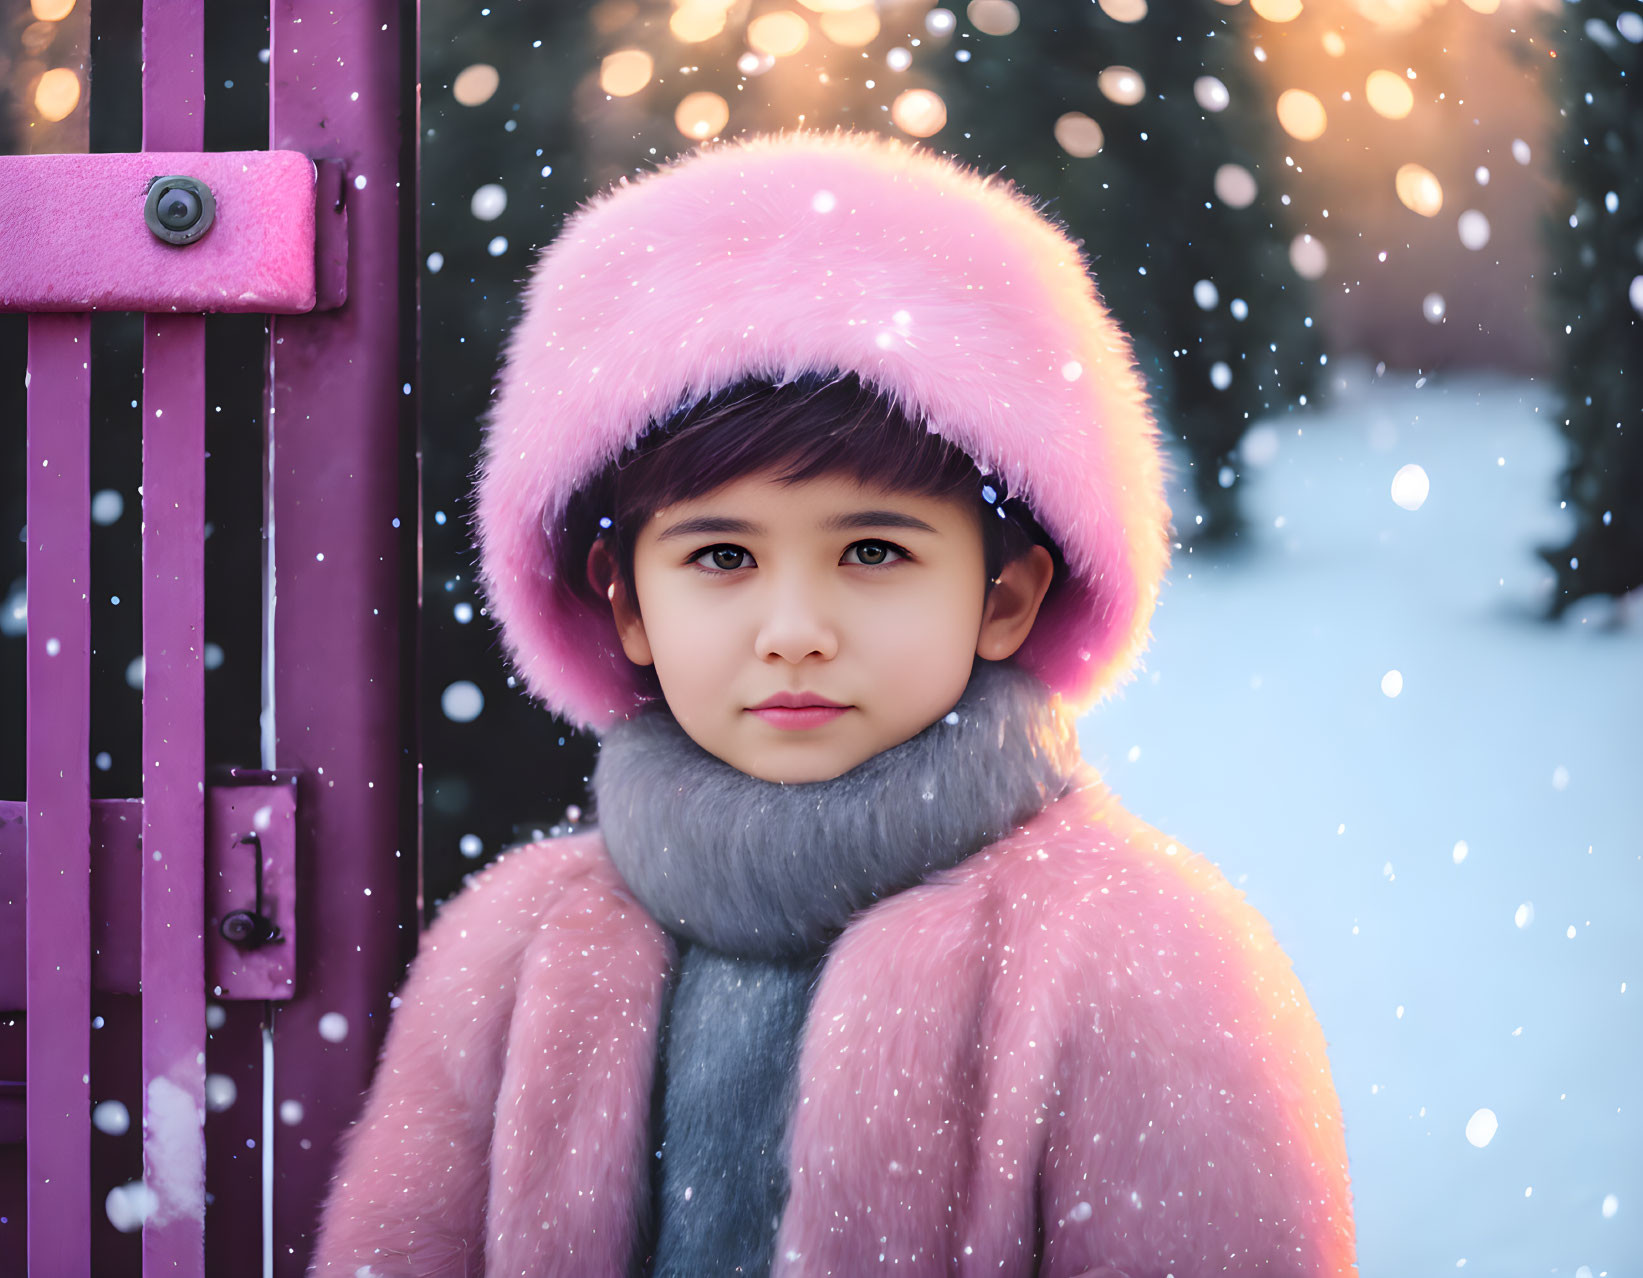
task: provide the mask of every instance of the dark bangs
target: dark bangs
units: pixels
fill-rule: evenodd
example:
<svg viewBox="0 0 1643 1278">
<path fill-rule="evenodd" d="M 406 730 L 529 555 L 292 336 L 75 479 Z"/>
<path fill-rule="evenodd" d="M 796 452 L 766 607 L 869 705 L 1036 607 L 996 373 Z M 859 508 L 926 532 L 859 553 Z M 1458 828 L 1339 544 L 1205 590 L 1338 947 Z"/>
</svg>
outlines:
<svg viewBox="0 0 1643 1278">
<path fill-rule="evenodd" d="M 603 536 L 614 552 L 629 598 L 635 599 L 632 550 L 642 529 L 660 508 L 704 494 L 751 473 L 775 470 L 778 483 L 792 485 L 825 476 L 843 475 L 905 494 L 939 498 L 963 495 L 974 500 L 981 522 L 988 589 L 1003 565 L 1019 557 L 1037 540 L 1052 550 L 1061 576 L 1061 556 L 1020 502 L 1003 501 L 998 480 L 985 481 L 975 463 L 959 448 L 909 418 L 874 388 L 863 386 L 857 374 L 809 374 L 781 386 L 749 378 L 676 413 L 644 436 L 571 499 L 560 539 L 555 573 L 592 599 L 598 597 L 586 580 L 586 557 L 595 539 Z"/>
</svg>

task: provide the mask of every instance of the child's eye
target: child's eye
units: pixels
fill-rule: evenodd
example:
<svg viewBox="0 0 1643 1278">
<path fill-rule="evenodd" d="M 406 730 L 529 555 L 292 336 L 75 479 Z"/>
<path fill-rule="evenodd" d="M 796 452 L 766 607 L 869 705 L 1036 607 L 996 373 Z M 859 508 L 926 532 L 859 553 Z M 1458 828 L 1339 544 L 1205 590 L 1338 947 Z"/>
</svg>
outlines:
<svg viewBox="0 0 1643 1278">
<path fill-rule="evenodd" d="M 872 540 L 854 542 L 846 551 L 846 555 L 861 548 L 868 548 L 858 561 L 862 566 L 873 567 L 884 567 L 897 561 L 888 557 L 892 555 L 908 558 L 906 552 L 889 542 Z"/>
<path fill-rule="evenodd" d="M 720 545 L 705 549 L 693 557 L 691 563 L 709 575 L 730 575 L 752 558 L 746 550 L 733 545 Z M 876 540 L 864 540 L 853 543 L 844 553 L 847 557 L 853 552 L 858 552 L 858 557 L 852 565 L 872 568 L 887 567 L 898 561 L 893 557 L 908 558 L 907 552 L 892 543 Z"/>
<path fill-rule="evenodd" d="M 724 575 L 720 570 L 733 571 L 739 564 L 726 562 L 721 557 L 746 559 L 750 557 L 744 549 L 729 545 L 722 545 L 709 548 L 699 553 L 692 559 L 692 563 L 711 575 Z M 713 556 L 713 566 L 709 567 L 701 564 L 701 559 Z"/>
</svg>

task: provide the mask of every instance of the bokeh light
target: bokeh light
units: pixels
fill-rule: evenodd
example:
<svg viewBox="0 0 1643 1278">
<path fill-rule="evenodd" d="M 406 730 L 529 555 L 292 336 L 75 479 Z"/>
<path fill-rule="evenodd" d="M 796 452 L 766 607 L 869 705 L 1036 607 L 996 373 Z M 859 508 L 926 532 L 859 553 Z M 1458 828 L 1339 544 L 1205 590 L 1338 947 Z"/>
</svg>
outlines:
<svg viewBox="0 0 1643 1278">
<path fill-rule="evenodd" d="M 492 65 L 482 63 L 467 66 L 456 76 L 452 84 L 453 95 L 459 104 L 470 107 L 478 106 L 489 100 L 498 89 L 500 78 L 498 70 Z"/>
<path fill-rule="evenodd" d="M 1020 15 L 1017 6 L 1009 0 L 971 0 L 965 11 L 972 25 L 984 34 L 995 36 L 1004 36 L 1012 33 L 1019 27 Z"/>
<path fill-rule="evenodd" d="M 507 204 L 507 192 L 501 184 L 490 183 L 481 186 L 475 190 L 470 199 L 470 211 L 477 220 L 486 221 L 494 221 L 505 211 Z"/>
<path fill-rule="evenodd" d="M 849 10 L 826 13 L 819 18 L 819 25 L 824 35 L 834 43 L 846 48 L 859 48 L 870 44 L 880 34 L 881 24 L 876 8 L 870 3 Z"/>
<path fill-rule="evenodd" d="M 70 68 L 55 68 L 44 72 L 35 88 L 34 101 L 36 110 L 46 121 L 53 122 L 59 121 L 71 114 L 80 101 L 81 89 L 79 79 Z"/>
<path fill-rule="evenodd" d="M 1430 480 L 1428 474 L 1420 464 L 1410 463 L 1403 466 L 1394 474 L 1390 488 L 1392 500 L 1402 509 L 1413 511 L 1421 509 L 1430 493 Z"/>
<path fill-rule="evenodd" d="M 1129 23 L 1139 22 L 1146 17 L 1148 10 L 1147 0 L 1099 0 L 1100 7 L 1107 16 L 1118 22 Z"/>
<path fill-rule="evenodd" d="M 669 28 L 674 37 L 683 43 L 696 43 L 712 39 L 724 30 L 726 23 L 726 11 L 724 6 L 714 3 L 702 3 L 688 2 L 675 9 L 669 20 Z"/>
<path fill-rule="evenodd" d="M 1280 23 L 1292 21 L 1299 16 L 1302 11 L 1301 0 L 1251 0 L 1251 7 L 1257 15 L 1269 21 Z"/>
<path fill-rule="evenodd" d="M 1070 155 L 1080 158 L 1092 157 L 1099 152 L 1104 144 L 1104 135 L 1098 123 L 1090 116 L 1081 112 L 1066 112 L 1058 118 L 1054 127 L 1054 135 L 1058 144 Z"/>
<path fill-rule="evenodd" d="M 1436 176 L 1428 169 L 1416 163 L 1406 163 L 1397 170 L 1395 178 L 1395 188 L 1398 198 L 1406 207 L 1424 216 L 1433 217 L 1441 210 L 1443 203 L 1443 189 Z"/>
<path fill-rule="evenodd" d="M 1205 75 L 1197 78 L 1194 82 L 1194 96 L 1200 107 L 1207 111 L 1218 112 L 1230 105 L 1230 94 L 1225 84 L 1217 77 Z"/>
<path fill-rule="evenodd" d="M 1293 238 L 1289 246 L 1289 256 L 1292 267 L 1301 278 L 1314 280 L 1322 277 L 1327 269 L 1328 261 L 1327 252 L 1322 243 L 1309 233 L 1304 233 Z"/>
<path fill-rule="evenodd" d="M 61 21 L 71 13 L 76 0 L 31 0 L 31 11 L 34 18 L 43 21 Z"/>
<path fill-rule="evenodd" d="M 675 112 L 675 124 L 681 134 L 694 140 L 701 140 L 715 136 L 722 131 L 728 122 L 729 114 L 727 101 L 715 92 L 701 91 L 687 95 L 679 104 Z"/>
<path fill-rule="evenodd" d="M 1302 89 L 1287 89 L 1279 97 L 1277 103 L 1277 113 L 1280 125 L 1291 137 L 1303 141 L 1314 140 L 1325 132 L 1327 125 L 1327 116 L 1322 103 L 1314 94 Z"/>
<path fill-rule="evenodd" d="M 945 102 L 938 94 L 926 89 L 910 89 L 900 94 L 891 105 L 891 118 L 898 128 L 912 136 L 921 138 L 931 136 L 945 126 L 947 118 Z"/>
<path fill-rule="evenodd" d="M 654 69 L 654 60 L 648 52 L 638 49 L 624 49 L 606 56 L 602 61 L 599 80 L 601 88 L 613 97 L 630 96 L 640 91 L 650 82 Z"/>
<path fill-rule="evenodd" d="M 809 25 L 801 15 L 788 10 L 779 10 L 761 15 L 748 23 L 746 33 L 748 45 L 755 51 L 778 58 L 791 55 L 803 48 L 808 41 L 810 32 Z"/>
<path fill-rule="evenodd" d="M 1483 249 L 1489 242 L 1492 232 L 1490 222 L 1485 214 L 1475 209 L 1468 209 L 1461 213 L 1457 222 L 1457 231 L 1463 246 L 1470 250 L 1477 251 Z"/>
<path fill-rule="evenodd" d="M 1390 70 L 1379 69 L 1370 73 L 1366 82 L 1366 98 L 1372 109 L 1385 118 L 1393 120 L 1406 118 L 1413 109 L 1414 98 L 1406 77 Z"/>
<path fill-rule="evenodd" d="M 1141 101 L 1145 93 L 1145 83 L 1141 75 L 1132 68 L 1124 66 L 1112 66 L 1103 70 L 1097 78 L 1097 86 L 1100 92 L 1110 100 L 1119 105 L 1133 105 Z"/>
<path fill-rule="evenodd" d="M 1221 166 L 1216 171 L 1213 183 L 1215 194 L 1222 202 L 1233 208 L 1244 208 L 1254 202 L 1258 188 L 1254 176 L 1243 166 L 1229 163 Z"/>
<path fill-rule="evenodd" d="M 1388 33 L 1412 30 L 1422 22 L 1432 7 L 1431 0 L 1353 0 L 1353 4 L 1360 14 Z"/>
</svg>

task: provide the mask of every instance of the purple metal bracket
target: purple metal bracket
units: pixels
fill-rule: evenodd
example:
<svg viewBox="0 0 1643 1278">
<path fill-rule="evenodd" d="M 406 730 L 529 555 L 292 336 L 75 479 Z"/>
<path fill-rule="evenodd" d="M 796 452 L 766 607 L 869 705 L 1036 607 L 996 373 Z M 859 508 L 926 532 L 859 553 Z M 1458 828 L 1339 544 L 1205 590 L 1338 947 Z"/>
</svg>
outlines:
<svg viewBox="0 0 1643 1278">
<path fill-rule="evenodd" d="M 317 175 L 314 161 L 298 151 L 237 152 L 158 151 L 75 155 L 0 156 L 0 312 L 81 312 L 90 311 L 303 313 L 340 304 L 346 290 L 346 216 L 340 163 L 325 162 L 332 172 Z M 167 175 L 186 175 L 207 184 L 216 202 L 214 223 L 199 240 L 182 246 L 162 242 L 146 224 L 144 209 L 152 180 Z"/>
<path fill-rule="evenodd" d="M 206 979 L 218 1000 L 287 999 L 294 997 L 297 966 L 296 866 L 296 777 L 286 784 L 208 787 L 206 866 Z M 258 912 L 256 862 L 261 858 L 261 913 L 277 931 L 277 938 L 263 943 L 236 944 L 222 935 L 223 920 L 239 912 Z"/>
<path fill-rule="evenodd" d="M 297 771 L 215 768 L 206 790 L 207 884 L 207 982 L 224 986 L 217 1000 L 292 999 L 297 928 L 294 868 Z M 141 799 L 98 799 L 90 803 L 90 910 L 91 988 L 99 992 L 129 995 L 139 994 L 141 917 L 131 904 L 141 896 Z M 25 970 L 26 825 L 24 802 L 0 800 L 0 1014 L 25 1010 Z M 265 860 L 264 894 L 270 915 L 289 941 L 282 956 L 269 951 L 234 974 L 239 951 L 216 932 L 222 914 L 253 902 L 255 893 L 250 850 L 233 840 L 256 824 L 262 807 L 269 807 L 267 831 L 261 831 Z M 235 989 L 239 981 L 250 978 L 254 982 Z"/>
<path fill-rule="evenodd" d="M 341 160 L 321 159 L 316 162 L 315 261 L 316 312 L 340 308 L 347 300 L 347 234 L 346 167 Z"/>
</svg>

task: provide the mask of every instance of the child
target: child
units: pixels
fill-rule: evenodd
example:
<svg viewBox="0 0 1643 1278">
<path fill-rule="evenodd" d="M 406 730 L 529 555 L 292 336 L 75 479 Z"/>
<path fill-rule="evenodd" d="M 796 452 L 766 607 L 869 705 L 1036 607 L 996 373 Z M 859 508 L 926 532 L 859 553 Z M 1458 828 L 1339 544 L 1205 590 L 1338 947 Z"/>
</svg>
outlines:
<svg viewBox="0 0 1643 1278">
<path fill-rule="evenodd" d="M 598 827 L 507 852 L 442 909 L 409 973 L 360 1122 L 345 1135 L 313 1268 L 324 1275 L 971 1275 L 1073 1278 L 1347 1275 L 1356 1271 L 1343 1133 L 1319 1025 L 1269 928 L 1213 866 L 1127 813 L 1078 754 L 1075 718 L 1132 673 L 1167 562 L 1168 532 L 1155 430 L 1126 338 L 1099 302 L 1079 248 L 1014 190 L 923 149 L 867 135 L 797 131 L 703 148 L 578 210 L 535 268 L 489 424 L 476 504 L 483 584 L 515 669 L 546 707 L 602 737 L 592 784 Z"/>
</svg>

